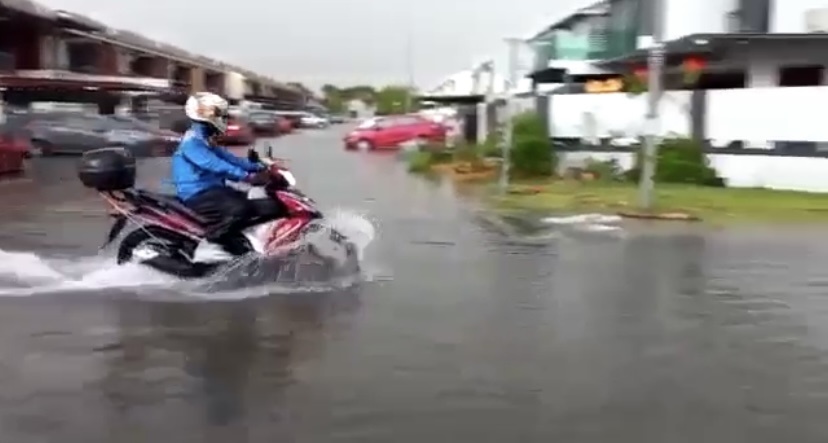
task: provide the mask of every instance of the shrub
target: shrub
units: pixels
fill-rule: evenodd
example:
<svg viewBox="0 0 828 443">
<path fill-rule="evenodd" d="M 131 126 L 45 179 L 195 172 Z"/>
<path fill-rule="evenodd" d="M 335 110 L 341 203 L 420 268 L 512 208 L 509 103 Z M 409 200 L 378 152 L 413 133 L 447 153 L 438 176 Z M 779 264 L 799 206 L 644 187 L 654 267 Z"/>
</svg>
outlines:
<svg viewBox="0 0 828 443">
<path fill-rule="evenodd" d="M 510 172 L 516 176 L 525 178 L 532 177 L 543 177 L 553 175 L 555 166 L 555 157 L 550 146 L 550 141 L 546 138 L 526 138 L 516 139 L 510 152 L 511 168 Z"/>
<path fill-rule="evenodd" d="M 624 178 L 624 172 L 617 160 L 613 159 L 602 161 L 591 158 L 587 158 L 583 171 L 594 175 L 598 180 L 605 181 L 616 181 Z"/>
<path fill-rule="evenodd" d="M 446 164 L 454 161 L 454 152 L 447 150 L 438 150 L 434 151 L 412 151 L 405 153 L 405 160 L 408 164 L 408 168 L 409 172 L 420 173 L 424 173 L 430 171 L 432 166 L 440 164 Z"/>
<path fill-rule="evenodd" d="M 438 151 L 429 151 L 430 157 L 430 164 L 434 165 L 435 164 L 443 164 L 452 162 L 454 158 L 453 152 L 448 150 L 440 150 Z"/>
<path fill-rule="evenodd" d="M 549 138 L 544 127 L 543 121 L 541 119 L 535 112 L 524 112 L 513 117 L 512 133 L 514 140 L 525 138 Z"/>
<path fill-rule="evenodd" d="M 724 180 L 720 177 L 715 169 L 710 166 L 701 144 L 691 139 L 685 138 L 669 138 L 664 140 L 659 147 L 656 169 L 655 181 L 663 183 L 681 183 L 721 187 L 725 186 Z M 627 178 L 633 181 L 639 181 L 643 156 L 640 150 L 636 156 L 635 166 L 626 173 Z"/>
<path fill-rule="evenodd" d="M 510 172 L 519 177 L 530 177 L 549 176 L 553 174 L 556 163 L 556 157 L 553 151 L 549 137 L 539 116 L 533 112 L 527 112 L 515 116 L 513 121 L 512 146 L 510 152 L 511 168 Z"/>
<path fill-rule="evenodd" d="M 414 151 L 407 154 L 408 171 L 415 173 L 424 173 L 430 171 L 433 161 L 431 152 L 421 151 Z"/>
</svg>

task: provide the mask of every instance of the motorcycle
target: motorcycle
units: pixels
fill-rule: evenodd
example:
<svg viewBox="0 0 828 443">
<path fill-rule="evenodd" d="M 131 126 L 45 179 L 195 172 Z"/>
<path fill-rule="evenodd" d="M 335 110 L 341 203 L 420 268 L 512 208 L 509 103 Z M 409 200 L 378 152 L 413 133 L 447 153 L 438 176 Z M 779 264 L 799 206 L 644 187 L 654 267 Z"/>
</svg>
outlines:
<svg viewBox="0 0 828 443">
<path fill-rule="evenodd" d="M 174 196 L 135 188 L 136 166 L 134 157 L 123 148 L 105 148 L 86 152 L 82 157 L 78 177 L 85 186 L 96 190 L 109 205 L 114 222 L 106 238 L 105 247 L 116 241 L 130 222 L 137 227 L 121 238 L 116 254 L 118 264 L 135 262 L 184 279 L 202 278 L 214 274 L 241 260 L 232 260 L 201 252 L 206 221 Z M 272 179 L 265 186 L 250 186 L 246 193 L 252 205 L 270 203 L 266 199 L 278 199 L 287 210 L 287 215 L 277 219 L 254 217 L 245 223 L 238 237 L 239 246 L 246 252 L 242 257 L 253 257 L 247 263 L 256 265 L 258 269 L 266 268 L 275 269 L 282 275 L 291 267 L 296 278 L 310 266 L 311 278 L 326 280 L 344 275 L 356 275 L 359 271 L 357 247 L 337 230 L 324 224 L 324 217 L 313 200 L 297 189 L 295 177 L 283 163 L 272 158 L 272 150 L 268 147 L 268 157 L 263 159 L 252 149 L 248 151 L 248 159 L 265 165 Z"/>
</svg>

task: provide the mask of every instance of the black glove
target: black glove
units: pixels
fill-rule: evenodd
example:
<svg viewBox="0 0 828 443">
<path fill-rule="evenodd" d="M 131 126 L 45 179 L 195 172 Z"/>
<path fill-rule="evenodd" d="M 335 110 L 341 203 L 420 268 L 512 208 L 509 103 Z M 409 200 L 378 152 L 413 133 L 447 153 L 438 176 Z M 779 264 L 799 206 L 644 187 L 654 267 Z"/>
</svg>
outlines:
<svg viewBox="0 0 828 443">
<path fill-rule="evenodd" d="M 246 181 L 252 185 L 257 186 L 263 186 L 269 183 L 271 179 L 270 173 L 266 170 L 262 170 L 249 174 Z"/>
</svg>

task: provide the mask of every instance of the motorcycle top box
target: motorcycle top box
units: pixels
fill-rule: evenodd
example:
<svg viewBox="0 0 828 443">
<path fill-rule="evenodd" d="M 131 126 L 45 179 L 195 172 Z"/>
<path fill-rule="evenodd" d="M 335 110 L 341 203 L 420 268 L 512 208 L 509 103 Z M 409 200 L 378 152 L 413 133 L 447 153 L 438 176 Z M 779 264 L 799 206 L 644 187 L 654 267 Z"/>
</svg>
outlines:
<svg viewBox="0 0 828 443">
<path fill-rule="evenodd" d="M 134 187 L 136 180 L 136 160 L 130 152 L 123 148 L 103 148 L 85 152 L 81 158 L 78 170 L 78 176 L 84 186 L 103 192 L 120 191 Z"/>
</svg>

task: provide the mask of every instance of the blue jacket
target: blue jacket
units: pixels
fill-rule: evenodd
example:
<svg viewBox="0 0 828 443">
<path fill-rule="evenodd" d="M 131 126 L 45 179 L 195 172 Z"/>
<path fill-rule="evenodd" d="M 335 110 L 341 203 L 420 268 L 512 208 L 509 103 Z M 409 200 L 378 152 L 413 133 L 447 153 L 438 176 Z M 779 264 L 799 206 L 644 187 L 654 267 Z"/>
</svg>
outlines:
<svg viewBox="0 0 828 443">
<path fill-rule="evenodd" d="M 212 146 L 208 140 L 209 128 L 203 124 L 199 123 L 194 123 L 183 137 L 177 149 L 172 158 L 172 180 L 175 186 L 177 197 L 184 201 L 207 189 L 225 186 L 225 180 L 240 181 L 244 179 L 251 173 L 261 170 L 262 166 L 234 155 L 222 147 Z"/>
</svg>

